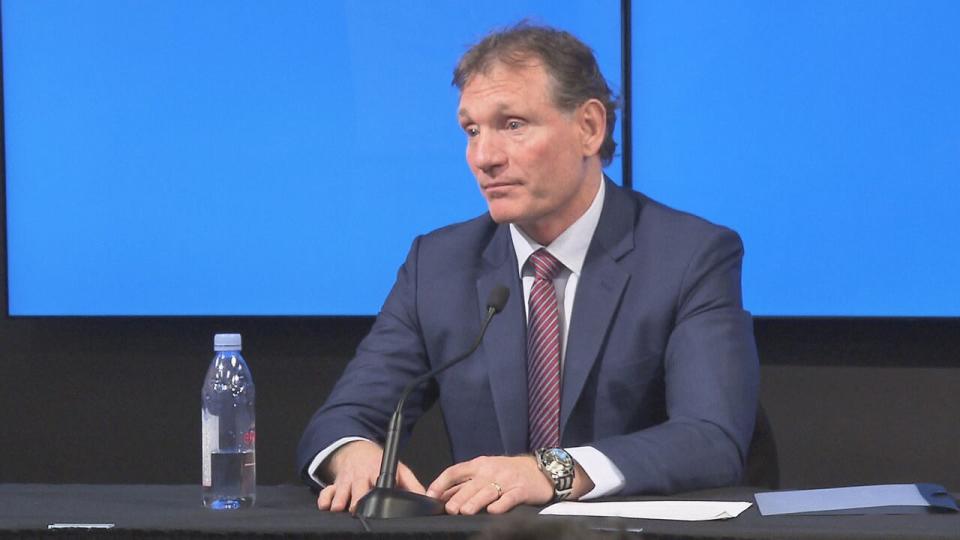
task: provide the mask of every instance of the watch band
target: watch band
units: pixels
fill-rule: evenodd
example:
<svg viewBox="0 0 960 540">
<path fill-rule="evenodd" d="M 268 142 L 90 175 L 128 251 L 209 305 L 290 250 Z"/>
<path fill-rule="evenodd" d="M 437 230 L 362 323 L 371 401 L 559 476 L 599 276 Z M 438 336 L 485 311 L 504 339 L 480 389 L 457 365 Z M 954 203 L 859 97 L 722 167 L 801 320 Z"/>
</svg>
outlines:
<svg viewBox="0 0 960 540">
<path fill-rule="evenodd" d="M 568 452 L 561 448 L 541 448 L 534 452 L 539 468 L 551 482 L 554 487 L 554 501 L 561 501 L 567 499 L 572 492 L 575 473 L 574 461 Z"/>
</svg>

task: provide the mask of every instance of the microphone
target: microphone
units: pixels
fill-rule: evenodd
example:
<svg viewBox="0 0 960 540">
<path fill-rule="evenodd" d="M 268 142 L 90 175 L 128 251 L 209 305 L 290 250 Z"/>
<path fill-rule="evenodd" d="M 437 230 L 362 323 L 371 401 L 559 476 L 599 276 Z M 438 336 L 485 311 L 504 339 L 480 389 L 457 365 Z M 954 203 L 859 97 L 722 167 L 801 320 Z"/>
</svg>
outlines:
<svg viewBox="0 0 960 540">
<path fill-rule="evenodd" d="M 493 317 L 503 309 L 509 297 L 509 289 L 502 285 L 497 285 L 488 296 L 486 313 L 478 337 L 468 351 L 443 365 L 416 378 L 407 385 L 402 393 L 389 425 L 385 441 L 379 477 L 375 488 L 368 493 L 358 502 L 356 513 L 361 518 L 385 518 L 412 517 L 444 514 L 444 504 L 439 500 L 396 488 L 396 470 L 398 462 L 398 449 L 403 416 L 404 403 L 411 391 L 424 382 L 466 359 L 478 348 Z"/>
</svg>

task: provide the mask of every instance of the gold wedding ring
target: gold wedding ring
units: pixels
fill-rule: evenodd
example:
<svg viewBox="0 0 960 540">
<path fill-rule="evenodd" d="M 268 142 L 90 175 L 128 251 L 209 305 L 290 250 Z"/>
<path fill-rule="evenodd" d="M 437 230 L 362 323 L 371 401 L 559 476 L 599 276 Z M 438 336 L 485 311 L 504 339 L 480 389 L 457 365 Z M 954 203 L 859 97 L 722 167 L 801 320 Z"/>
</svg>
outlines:
<svg viewBox="0 0 960 540">
<path fill-rule="evenodd" d="M 497 491 L 497 499 L 498 499 L 502 496 L 503 490 L 502 492 L 502 488 L 499 483 L 493 482 L 491 482 L 491 486 Z"/>
</svg>

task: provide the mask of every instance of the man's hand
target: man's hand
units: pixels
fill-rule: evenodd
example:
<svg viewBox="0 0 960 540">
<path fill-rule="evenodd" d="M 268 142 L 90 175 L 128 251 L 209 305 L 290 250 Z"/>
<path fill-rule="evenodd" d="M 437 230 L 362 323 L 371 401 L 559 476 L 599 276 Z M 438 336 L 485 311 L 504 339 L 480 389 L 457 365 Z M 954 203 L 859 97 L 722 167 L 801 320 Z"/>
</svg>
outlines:
<svg viewBox="0 0 960 540">
<path fill-rule="evenodd" d="M 324 470 L 323 478 L 332 478 L 333 482 L 320 491 L 318 499 L 318 509 L 339 512 L 348 509 L 351 513 L 355 512 L 357 503 L 375 484 L 379 473 L 383 450 L 380 446 L 370 441 L 362 440 L 348 443 L 337 449 L 327 460 Z M 426 491 L 411 470 L 400 462 L 397 468 L 397 487 L 421 494 Z"/>
<path fill-rule="evenodd" d="M 544 504 L 553 499 L 554 486 L 539 469 L 534 456 L 524 455 L 512 457 L 481 457 L 449 467 L 428 487 L 427 496 L 438 497 L 446 503 L 445 507 L 448 514 L 475 514 L 485 509 L 492 514 L 504 513 L 521 504 Z M 572 498 L 578 498 L 593 489 L 593 482 L 577 464 Z"/>
</svg>

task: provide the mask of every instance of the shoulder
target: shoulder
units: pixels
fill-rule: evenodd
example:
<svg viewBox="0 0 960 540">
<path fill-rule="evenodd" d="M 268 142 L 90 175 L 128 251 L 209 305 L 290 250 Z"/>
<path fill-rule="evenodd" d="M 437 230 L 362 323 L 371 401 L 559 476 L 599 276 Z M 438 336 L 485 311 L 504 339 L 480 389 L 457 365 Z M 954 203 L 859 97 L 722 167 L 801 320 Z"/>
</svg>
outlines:
<svg viewBox="0 0 960 540">
<path fill-rule="evenodd" d="M 439 244 L 458 244 L 474 242 L 482 242 L 489 239 L 495 232 L 498 226 L 487 212 L 468 220 L 451 224 L 434 230 L 420 236 L 421 241 Z"/>
<path fill-rule="evenodd" d="M 721 243 L 742 248 L 740 237 L 735 231 L 723 225 L 712 222 L 698 215 L 671 207 L 639 192 L 621 189 L 633 202 L 636 206 L 635 238 L 639 246 L 656 247 L 658 251 L 665 249 L 671 251 L 683 251 L 696 250 L 707 244 Z"/>
<path fill-rule="evenodd" d="M 639 215 L 639 224 L 662 228 L 664 232 L 672 230 L 675 235 L 680 234 L 703 235 L 720 234 L 724 231 L 734 232 L 727 227 L 713 222 L 705 218 L 684 210 L 677 209 L 650 197 L 640 192 L 630 191 L 631 196 L 637 203 L 640 209 Z"/>
<path fill-rule="evenodd" d="M 461 268 L 474 268 L 498 236 L 502 239 L 509 236 L 505 228 L 497 224 L 486 212 L 485 213 L 470 220 L 449 225 L 418 236 L 414 243 L 414 255 L 419 266 L 436 267 L 441 271 L 448 272 Z"/>
<path fill-rule="evenodd" d="M 695 312 L 705 306 L 725 305 L 740 308 L 741 302 L 740 284 L 743 248 L 739 235 L 731 229 L 688 212 L 678 210 L 640 193 L 621 190 L 622 194 L 635 208 L 632 236 L 632 247 L 618 261 L 618 265 L 632 276 L 631 287 L 637 304 L 658 306 L 664 312 L 677 314 Z"/>
<path fill-rule="evenodd" d="M 475 253 L 478 247 L 487 245 L 495 235 L 499 226 L 492 219 L 487 212 L 470 220 L 452 224 L 439 228 L 419 236 L 417 240 L 421 249 L 442 250 L 451 254 L 466 252 Z"/>
<path fill-rule="evenodd" d="M 731 229 L 690 213 L 673 208 L 637 191 L 616 187 L 608 200 L 610 213 L 602 218 L 600 243 L 622 268 L 634 275 L 647 277 L 664 286 L 669 283 L 678 282 L 691 270 L 715 265 L 717 261 L 742 259 L 743 249 L 739 236 Z"/>
</svg>

